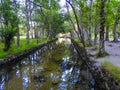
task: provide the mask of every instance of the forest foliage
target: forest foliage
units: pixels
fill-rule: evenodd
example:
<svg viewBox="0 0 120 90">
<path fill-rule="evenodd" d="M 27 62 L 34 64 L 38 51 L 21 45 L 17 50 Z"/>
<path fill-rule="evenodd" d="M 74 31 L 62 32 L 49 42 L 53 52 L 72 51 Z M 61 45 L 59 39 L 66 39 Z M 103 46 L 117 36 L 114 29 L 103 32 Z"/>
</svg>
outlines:
<svg viewBox="0 0 120 90">
<path fill-rule="evenodd" d="M 0 0 L 0 42 L 5 44 L 4 45 L 4 51 L 8 51 L 11 47 L 12 44 L 16 42 L 16 47 L 20 47 L 21 44 L 20 39 L 23 37 L 27 38 L 26 39 L 26 46 L 30 44 L 30 39 L 36 38 L 37 39 L 37 43 L 42 42 L 42 40 L 49 40 L 55 38 L 60 33 L 64 33 L 68 32 L 71 33 L 71 37 L 74 39 L 78 38 L 85 48 L 87 44 L 88 45 L 90 46 L 95 45 L 99 42 L 99 54 L 101 54 L 105 52 L 104 41 L 107 40 L 112 40 L 116 42 L 117 42 L 120 35 L 120 0 L 65 0 L 65 1 L 64 5 L 61 5 L 62 0 Z M 16 37 L 17 39 L 14 38 Z"/>
</svg>

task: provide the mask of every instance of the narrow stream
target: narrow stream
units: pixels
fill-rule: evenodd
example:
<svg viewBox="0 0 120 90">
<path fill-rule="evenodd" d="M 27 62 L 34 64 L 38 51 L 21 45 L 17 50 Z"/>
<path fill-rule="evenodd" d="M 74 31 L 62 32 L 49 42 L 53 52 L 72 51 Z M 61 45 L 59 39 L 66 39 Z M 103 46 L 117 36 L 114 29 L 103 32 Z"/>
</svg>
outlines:
<svg viewBox="0 0 120 90">
<path fill-rule="evenodd" d="M 59 44 L 61 45 L 55 45 L 54 48 L 45 52 L 41 53 L 38 51 L 35 52 L 35 53 L 28 56 L 19 62 L 15 64 L 10 67 L 5 68 L 0 70 L 0 90 L 94 90 L 94 84 L 95 84 L 94 80 L 89 72 L 87 67 L 83 64 L 81 60 L 78 59 L 78 56 L 75 50 L 72 45 L 65 45 Z"/>
</svg>

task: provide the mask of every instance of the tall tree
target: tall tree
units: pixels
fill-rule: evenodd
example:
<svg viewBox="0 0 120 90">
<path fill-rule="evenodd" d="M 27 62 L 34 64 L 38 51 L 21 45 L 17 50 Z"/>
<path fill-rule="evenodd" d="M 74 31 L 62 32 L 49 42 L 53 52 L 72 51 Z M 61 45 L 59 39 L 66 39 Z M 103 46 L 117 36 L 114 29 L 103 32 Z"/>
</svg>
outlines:
<svg viewBox="0 0 120 90">
<path fill-rule="evenodd" d="M 20 37 L 19 26 L 17 24 L 16 28 L 17 26 L 17 47 L 21 46 L 20 45 Z M 13 0 L 14 4 L 14 10 L 17 16 L 18 12 L 17 8 L 18 4 L 17 6 L 17 1 L 15 0 Z"/>
<path fill-rule="evenodd" d="M 114 24 L 113 34 L 114 40 L 113 41 L 117 42 L 118 40 L 117 28 L 120 20 L 120 4 L 119 4 L 116 17 Z"/>
<path fill-rule="evenodd" d="M 84 48 L 85 48 L 85 46 L 84 35 L 83 35 L 81 27 L 79 23 L 78 15 L 77 15 L 75 7 L 74 7 L 72 2 L 70 0 L 66 0 L 66 1 L 71 7 L 73 11 L 75 18 L 75 22 L 76 20 L 77 27 L 80 37 L 82 43 Z"/>
<path fill-rule="evenodd" d="M 29 38 L 30 40 L 29 34 L 30 28 L 29 19 L 30 21 L 29 17 L 30 19 L 29 14 L 29 0 L 25 0 L 26 10 L 26 27 L 27 27 L 26 32 L 26 36 L 27 42 L 26 43 L 28 46 L 29 42 Z"/>
<path fill-rule="evenodd" d="M 4 51 L 8 51 L 11 45 L 13 39 L 16 33 L 17 29 L 16 25 L 17 26 L 18 26 L 19 20 L 17 16 L 14 11 L 13 3 L 9 0 L 5 1 L 1 0 L 1 1 L 0 5 L 1 3 L 0 7 L 1 11 L 1 16 L 3 19 L 3 24 L 2 24 L 0 32 L 2 37 L 4 38 L 4 44 L 5 46 Z"/>
<path fill-rule="evenodd" d="M 90 0 L 90 8 L 89 21 L 89 38 L 88 42 L 90 43 L 88 43 L 90 47 L 92 44 L 92 6 L 93 0 Z"/>
<path fill-rule="evenodd" d="M 99 47 L 99 51 L 98 55 L 101 56 L 104 54 L 105 54 L 105 50 L 104 41 L 104 33 L 105 29 L 104 31 L 105 25 L 105 6 L 106 0 L 101 0 L 101 5 L 100 18 L 101 18 L 100 21 L 101 22 L 100 25 L 100 38 Z"/>
<path fill-rule="evenodd" d="M 112 20 L 112 19 L 111 15 L 112 17 L 111 13 L 112 15 L 111 11 L 112 13 L 111 9 L 111 5 L 112 7 L 110 0 L 108 0 L 106 3 L 106 24 L 105 22 L 106 26 L 105 33 L 106 31 L 105 36 L 105 40 L 108 41 L 109 41 L 109 34 L 110 30 L 109 32 L 110 28 L 110 23 L 111 25 Z M 109 21 L 111 18 L 111 21 L 111 22 Z"/>
<path fill-rule="evenodd" d="M 110 26 L 108 26 L 110 25 L 106 26 L 106 30 L 105 39 L 107 41 L 109 41 L 109 32 Z"/>
</svg>

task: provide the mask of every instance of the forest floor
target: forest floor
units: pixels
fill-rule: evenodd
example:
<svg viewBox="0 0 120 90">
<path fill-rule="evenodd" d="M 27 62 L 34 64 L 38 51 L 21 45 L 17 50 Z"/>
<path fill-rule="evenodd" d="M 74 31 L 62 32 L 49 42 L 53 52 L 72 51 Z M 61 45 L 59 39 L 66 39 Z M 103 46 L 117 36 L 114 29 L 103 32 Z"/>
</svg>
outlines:
<svg viewBox="0 0 120 90">
<path fill-rule="evenodd" d="M 96 57 L 96 55 L 98 52 L 97 48 L 96 50 L 95 47 L 91 47 L 87 49 L 88 53 L 91 55 L 93 60 L 95 60 L 97 66 L 101 66 L 105 61 L 108 61 L 115 65 L 115 66 L 120 67 L 120 42 L 117 42 L 117 43 L 109 41 L 110 42 L 106 41 L 105 44 L 105 48 L 106 52 L 110 55 L 103 57 Z"/>
</svg>

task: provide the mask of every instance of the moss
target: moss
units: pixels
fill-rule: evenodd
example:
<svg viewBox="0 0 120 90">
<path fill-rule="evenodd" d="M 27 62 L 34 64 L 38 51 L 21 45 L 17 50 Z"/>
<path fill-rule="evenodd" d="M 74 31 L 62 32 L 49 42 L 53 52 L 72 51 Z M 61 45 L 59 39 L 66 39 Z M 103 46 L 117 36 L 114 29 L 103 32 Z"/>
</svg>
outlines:
<svg viewBox="0 0 120 90">
<path fill-rule="evenodd" d="M 57 63 L 50 62 L 46 62 L 42 64 L 42 65 L 46 71 L 51 71 L 57 69 L 59 69 L 59 65 L 55 64 Z"/>
</svg>

